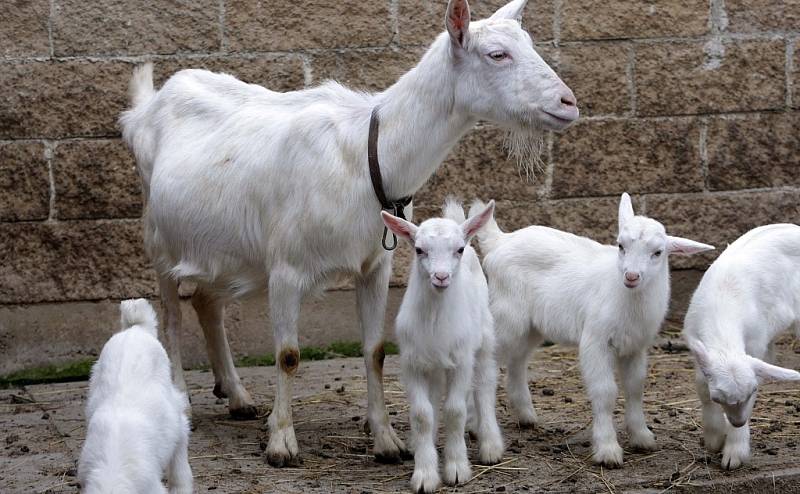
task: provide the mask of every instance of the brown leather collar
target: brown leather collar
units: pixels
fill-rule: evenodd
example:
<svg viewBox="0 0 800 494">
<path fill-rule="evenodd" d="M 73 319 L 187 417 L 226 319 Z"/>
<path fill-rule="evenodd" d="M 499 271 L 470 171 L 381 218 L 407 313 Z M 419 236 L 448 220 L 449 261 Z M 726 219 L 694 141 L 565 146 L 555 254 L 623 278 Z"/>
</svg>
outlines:
<svg viewBox="0 0 800 494">
<path fill-rule="evenodd" d="M 372 110 L 370 121 L 368 139 L 368 160 L 370 176 L 374 192 L 381 205 L 382 209 L 387 211 L 400 218 L 405 219 L 404 212 L 404 208 L 412 201 L 413 197 L 408 196 L 392 201 L 388 200 L 384 191 L 378 156 L 378 152 L 377 148 L 379 132 L 379 125 L 378 106 L 375 106 Z M 392 233 L 393 244 L 389 245 L 386 244 L 388 229 L 384 227 L 382 241 L 382 245 L 385 250 L 390 251 L 395 249 L 397 245 L 397 237 Z"/>
</svg>

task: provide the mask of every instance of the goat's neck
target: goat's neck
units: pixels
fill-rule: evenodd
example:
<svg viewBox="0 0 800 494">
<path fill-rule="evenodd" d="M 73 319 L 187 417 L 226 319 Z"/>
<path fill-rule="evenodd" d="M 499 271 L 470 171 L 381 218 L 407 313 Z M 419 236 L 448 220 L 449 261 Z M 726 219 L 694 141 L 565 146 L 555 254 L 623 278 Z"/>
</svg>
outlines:
<svg viewBox="0 0 800 494">
<path fill-rule="evenodd" d="M 391 200 L 412 194 L 432 175 L 455 144 L 476 122 L 475 118 L 456 105 L 455 98 L 456 74 L 452 58 L 449 38 L 440 36 L 426 53 L 416 67 L 404 75 L 391 87 L 376 96 L 376 103 L 380 105 L 380 127 L 379 154 L 386 193 Z"/>
</svg>

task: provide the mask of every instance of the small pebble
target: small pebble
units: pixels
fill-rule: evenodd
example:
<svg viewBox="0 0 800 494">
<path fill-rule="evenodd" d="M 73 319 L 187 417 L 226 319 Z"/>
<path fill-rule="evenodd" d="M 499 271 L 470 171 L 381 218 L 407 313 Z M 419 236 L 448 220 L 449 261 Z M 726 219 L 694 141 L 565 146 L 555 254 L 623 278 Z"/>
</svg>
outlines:
<svg viewBox="0 0 800 494">
<path fill-rule="evenodd" d="M 22 453 L 28 453 L 30 450 L 28 446 L 27 445 L 23 445 L 20 449 Z"/>
<path fill-rule="evenodd" d="M 353 422 L 358 422 L 360 419 L 360 417 L 358 416 L 352 416 L 351 419 Z"/>
<path fill-rule="evenodd" d="M 341 381 L 341 377 L 336 377 L 335 376 L 334 381 Z"/>
<path fill-rule="evenodd" d="M 675 409 L 671 409 L 668 411 L 668 415 L 671 417 L 673 417 L 677 416 L 677 411 Z"/>
<path fill-rule="evenodd" d="M 506 487 L 504 486 L 500 486 L 495 489 L 496 492 L 504 492 L 506 491 Z"/>
<path fill-rule="evenodd" d="M 330 389 L 331 387 L 331 385 L 329 384 L 325 384 L 324 387 L 324 389 Z"/>
<path fill-rule="evenodd" d="M 564 402 L 567 403 L 572 403 L 573 401 L 574 400 L 570 397 L 566 396 L 564 398 Z"/>
<path fill-rule="evenodd" d="M 335 392 L 339 394 L 343 394 L 345 391 L 345 387 L 346 386 L 342 385 L 336 389 Z"/>
<path fill-rule="evenodd" d="M 549 388 L 545 388 L 542 390 L 542 394 L 545 396 L 553 396 L 555 393 L 553 389 Z"/>
<path fill-rule="evenodd" d="M 41 419 L 46 420 L 50 418 L 50 417 L 49 413 L 45 412 L 41 417 Z"/>
</svg>

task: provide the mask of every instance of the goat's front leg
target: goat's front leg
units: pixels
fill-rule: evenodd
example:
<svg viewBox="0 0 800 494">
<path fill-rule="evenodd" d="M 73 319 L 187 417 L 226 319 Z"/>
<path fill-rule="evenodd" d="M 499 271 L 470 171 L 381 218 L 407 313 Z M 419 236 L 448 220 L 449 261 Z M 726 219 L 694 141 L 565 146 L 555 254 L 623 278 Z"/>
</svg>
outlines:
<svg viewBox="0 0 800 494">
<path fill-rule="evenodd" d="M 432 493 L 440 486 L 440 477 L 438 471 L 438 457 L 435 445 L 437 427 L 435 409 L 439 404 L 431 401 L 431 395 L 432 387 L 438 385 L 424 375 L 413 370 L 406 370 L 404 374 L 409 406 L 409 414 L 411 431 L 414 447 L 414 470 L 411 480 L 411 486 L 414 493 Z"/>
<path fill-rule="evenodd" d="M 228 398 L 229 412 L 233 418 L 246 420 L 255 419 L 257 415 L 257 410 L 253 400 L 242 384 L 235 368 L 224 325 L 224 300 L 211 294 L 206 288 L 199 286 L 192 297 L 191 302 L 196 312 L 205 337 L 207 351 L 215 378 L 214 395 L 220 398 Z"/>
<path fill-rule="evenodd" d="M 704 376 L 700 370 L 696 370 L 695 375 L 695 384 L 702 407 L 702 421 L 704 440 L 704 445 L 707 450 L 715 453 L 721 450 L 725 442 L 725 428 L 727 423 L 721 406 L 715 403 L 711 400 L 707 382 Z"/>
<path fill-rule="evenodd" d="M 396 463 L 409 456 L 408 452 L 403 442 L 396 434 L 389 420 L 384 397 L 383 378 L 384 351 L 383 344 L 383 321 L 385 313 L 391 265 L 391 254 L 384 254 L 382 262 L 371 272 L 363 275 L 356 283 L 357 305 L 362 335 L 362 345 L 366 368 L 368 399 L 367 418 L 374 440 L 373 451 L 377 461 L 384 463 Z"/>
<path fill-rule="evenodd" d="M 620 376 L 622 380 L 625 397 L 625 420 L 631 446 L 648 451 L 656 449 L 656 443 L 654 435 L 647 426 L 643 410 L 643 395 L 644 387 L 647 377 L 647 355 L 646 349 L 631 355 L 617 358 L 617 363 Z"/>
<path fill-rule="evenodd" d="M 727 431 L 724 444 L 722 451 L 722 468 L 728 470 L 736 469 L 748 461 L 750 456 L 750 436 L 749 421 L 741 427 L 733 427 L 725 418 Z"/>
<path fill-rule="evenodd" d="M 504 450 L 502 435 L 496 419 L 496 399 L 497 377 L 498 371 L 493 349 L 490 345 L 484 345 L 477 353 L 474 377 L 474 390 L 467 399 L 474 402 L 474 408 L 476 427 L 474 431 L 478 437 L 479 447 L 479 457 L 482 464 L 487 465 L 496 464 L 501 460 Z"/>
<path fill-rule="evenodd" d="M 465 482 L 471 478 L 471 467 L 468 459 L 464 433 L 466 421 L 466 400 L 471 391 L 473 370 L 474 363 L 471 357 L 467 362 L 455 369 L 447 371 L 447 378 L 446 393 L 442 411 L 445 438 L 444 453 L 444 468 L 443 473 L 444 481 L 449 485 L 455 485 Z"/>
<path fill-rule="evenodd" d="M 612 468 L 621 466 L 623 461 L 623 451 L 618 443 L 614 426 L 613 415 L 617 394 L 617 388 L 614 378 L 614 363 L 613 350 L 603 342 L 587 338 L 580 343 L 579 356 L 582 375 L 588 396 L 592 404 L 593 420 L 592 440 L 593 444 L 593 462 Z M 592 328 L 584 328 L 584 334 L 590 332 Z"/>
<path fill-rule="evenodd" d="M 532 352 L 541 341 L 541 337 L 537 333 L 531 332 L 527 334 L 520 332 L 514 332 L 514 337 L 510 341 L 503 345 L 508 360 L 507 369 L 506 386 L 509 402 L 521 428 L 535 428 L 539 421 L 532 402 L 531 392 L 528 386 L 528 365 Z"/>
<path fill-rule="evenodd" d="M 274 344 L 277 357 L 276 362 L 277 383 L 273 409 L 268 419 L 270 434 L 266 455 L 267 462 L 272 466 L 281 467 L 295 464 L 299 453 L 293 425 L 291 405 L 293 376 L 299 364 L 298 331 L 297 327 L 301 303 L 304 293 L 293 281 L 298 277 L 290 271 L 285 272 L 280 269 L 273 269 L 269 281 L 269 297 L 270 313 L 274 336 Z"/>
</svg>

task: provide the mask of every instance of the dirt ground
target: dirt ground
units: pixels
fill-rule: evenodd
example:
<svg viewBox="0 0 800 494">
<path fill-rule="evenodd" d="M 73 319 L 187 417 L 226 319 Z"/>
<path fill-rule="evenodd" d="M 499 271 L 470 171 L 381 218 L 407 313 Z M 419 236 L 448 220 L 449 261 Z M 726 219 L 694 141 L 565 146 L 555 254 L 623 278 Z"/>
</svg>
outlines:
<svg viewBox="0 0 800 494">
<path fill-rule="evenodd" d="M 651 352 L 650 377 L 645 399 L 649 423 L 656 434 L 661 449 L 651 454 L 625 450 L 625 467 L 612 471 L 592 465 L 590 458 L 590 407 L 583 395 L 574 351 L 556 346 L 540 349 L 531 365 L 531 388 L 543 428 L 524 431 L 509 419 L 503 387 L 499 395 L 498 415 L 508 444 L 503 462 L 493 467 L 474 466 L 474 479 L 459 488 L 442 488 L 442 492 L 476 493 L 481 492 L 800 492 L 800 468 L 796 468 L 800 441 L 800 390 L 796 384 L 762 386 L 753 417 L 753 462 L 734 473 L 720 470 L 719 455 L 707 455 L 702 448 L 699 405 L 694 391 L 690 356 L 685 350 L 675 352 L 662 345 Z M 189 448 L 197 492 L 234 493 L 286 492 L 297 493 L 342 492 L 364 493 L 406 491 L 414 461 L 389 466 L 375 463 L 370 454 L 371 440 L 363 429 L 367 390 L 361 358 L 302 363 L 295 388 L 294 419 L 303 461 L 299 468 L 273 469 L 263 462 L 266 433 L 263 423 L 274 392 L 274 368 L 241 368 L 242 379 L 262 408 L 262 420 L 242 422 L 230 419 L 225 405 L 212 396 L 213 376 L 207 371 L 190 371 L 187 378 L 192 396 L 194 429 Z M 84 435 L 83 411 L 87 382 L 27 386 L 0 392 L 0 493 L 77 493 L 75 467 Z M 394 424 L 403 438 L 408 436 L 408 413 L 403 390 L 397 379 L 397 356 L 386 359 L 386 393 Z M 796 368 L 800 366 L 800 357 L 790 339 L 780 343 L 779 363 Z M 616 418 L 622 446 L 626 447 L 620 398 Z M 476 458 L 475 444 L 469 444 L 471 458 Z"/>
</svg>

